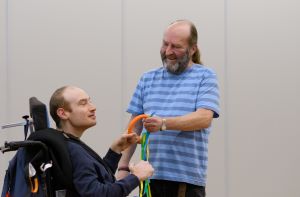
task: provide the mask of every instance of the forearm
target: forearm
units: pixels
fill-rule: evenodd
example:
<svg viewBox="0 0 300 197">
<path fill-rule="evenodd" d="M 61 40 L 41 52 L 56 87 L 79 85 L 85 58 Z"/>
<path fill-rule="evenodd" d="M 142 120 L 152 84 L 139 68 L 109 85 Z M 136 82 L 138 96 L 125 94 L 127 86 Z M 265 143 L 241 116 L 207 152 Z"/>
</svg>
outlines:
<svg viewBox="0 0 300 197">
<path fill-rule="evenodd" d="M 199 109 L 196 111 L 183 116 L 173 117 L 169 117 L 165 118 L 166 120 L 166 126 L 167 130 L 178 130 L 183 131 L 202 130 L 200 129 L 208 128 L 211 124 L 213 117 L 213 113 L 211 110 L 203 109 Z"/>
<path fill-rule="evenodd" d="M 122 156 L 118 164 L 118 173 L 116 175 L 117 180 L 119 180 L 125 178 L 129 173 L 129 163 L 131 158 L 134 153 L 136 148 L 136 144 L 135 144 L 133 145 L 132 145 L 124 151 L 123 152 Z"/>
<path fill-rule="evenodd" d="M 119 161 L 121 157 L 121 156 L 122 155 L 117 153 L 111 149 L 109 149 L 105 156 L 103 158 L 104 162 L 108 165 L 112 172 L 115 173 L 118 166 Z"/>
<path fill-rule="evenodd" d="M 122 156 L 119 162 L 118 166 L 121 167 L 122 165 L 122 167 L 130 165 L 129 164 L 129 162 L 131 158 L 134 153 L 136 148 L 136 144 L 132 145 L 130 147 L 123 151 Z"/>
<path fill-rule="evenodd" d="M 96 196 L 100 195 L 104 197 L 114 197 L 127 196 L 139 185 L 139 181 L 138 177 L 132 174 L 129 174 L 129 175 L 122 179 L 115 182 L 113 182 L 109 183 L 107 180 L 103 180 L 99 181 L 99 180 L 93 177 L 89 177 L 85 175 L 85 176 L 79 179 L 74 180 L 74 186 L 75 188 L 78 192 L 80 196 Z"/>
</svg>

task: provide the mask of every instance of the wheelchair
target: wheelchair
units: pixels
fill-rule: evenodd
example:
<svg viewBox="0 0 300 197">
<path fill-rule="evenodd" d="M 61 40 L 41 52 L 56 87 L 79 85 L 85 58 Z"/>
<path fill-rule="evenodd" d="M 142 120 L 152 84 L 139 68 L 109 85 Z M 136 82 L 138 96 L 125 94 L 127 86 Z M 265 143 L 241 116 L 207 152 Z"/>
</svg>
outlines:
<svg viewBox="0 0 300 197">
<path fill-rule="evenodd" d="M 29 102 L 30 116 L 28 115 L 23 116 L 24 121 L 18 123 L 3 125 L 2 129 L 21 126 L 24 127 L 24 141 L 15 141 L 5 142 L 3 146 L 0 147 L 0 151 L 3 153 L 11 151 L 16 151 L 16 153 L 10 162 L 6 171 L 1 197 L 20 196 L 35 196 L 58 197 L 68 197 L 68 191 L 73 191 L 72 178 L 72 166 L 65 139 L 62 133 L 54 129 L 50 128 L 46 105 L 40 101 L 35 97 L 30 97 Z M 30 132 L 28 137 L 27 138 L 28 132 Z"/>
</svg>

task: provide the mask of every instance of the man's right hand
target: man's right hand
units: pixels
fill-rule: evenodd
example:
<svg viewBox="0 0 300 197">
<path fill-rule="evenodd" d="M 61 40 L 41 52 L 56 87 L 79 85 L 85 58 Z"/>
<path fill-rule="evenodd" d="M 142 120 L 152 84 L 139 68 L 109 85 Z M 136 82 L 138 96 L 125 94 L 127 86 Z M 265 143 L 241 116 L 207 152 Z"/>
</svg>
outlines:
<svg viewBox="0 0 300 197">
<path fill-rule="evenodd" d="M 146 161 L 141 160 L 136 164 L 135 165 L 131 164 L 129 167 L 130 172 L 139 178 L 140 181 L 143 181 L 152 176 L 154 172 L 154 169 L 150 163 Z"/>
</svg>

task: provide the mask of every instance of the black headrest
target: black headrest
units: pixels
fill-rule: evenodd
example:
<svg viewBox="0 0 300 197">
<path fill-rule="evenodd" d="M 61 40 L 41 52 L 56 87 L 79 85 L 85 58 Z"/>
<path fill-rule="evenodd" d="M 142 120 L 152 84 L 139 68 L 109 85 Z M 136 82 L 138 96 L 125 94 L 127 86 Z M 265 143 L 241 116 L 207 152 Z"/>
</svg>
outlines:
<svg viewBox="0 0 300 197">
<path fill-rule="evenodd" d="M 49 128 L 49 121 L 48 117 L 47 108 L 45 104 L 40 101 L 35 97 L 31 97 L 29 100 L 30 115 L 33 120 L 33 123 L 35 130 L 36 131 L 44 129 Z"/>
</svg>

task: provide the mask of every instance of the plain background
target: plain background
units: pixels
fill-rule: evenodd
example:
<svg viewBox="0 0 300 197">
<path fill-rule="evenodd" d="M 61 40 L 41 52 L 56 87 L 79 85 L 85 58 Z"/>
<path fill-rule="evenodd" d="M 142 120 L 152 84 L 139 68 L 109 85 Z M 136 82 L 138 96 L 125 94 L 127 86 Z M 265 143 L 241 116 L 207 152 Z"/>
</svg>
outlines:
<svg viewBox="0 0 300 197">
<path fill-rule="evenodd" d="M 125 131 L 129 116 L 125 111 L 140 76 L 148 70 L 159 67 L 161 63 L 159 52 L 163 33 L 168 24 L 177 19 L 188 19 L 194 22 L 199 32 L 199 45 L 204 63 L 216 71 L 219 79 L 221 95 L 221 111 L 220 118 L 213 121 L 213 131 L 210 137 L 207 197 L 300 197 L 300 171 L 300 144 L 299 119 L 300 105 L 300 59 L 299 55 L 300 41 L 300 2 L 296 0 L 189 0 L 182 1 L 170 0 L 118 0 L 0 0 L 0 124 L 20 122 L 22 116 L 29 113 L 28 97 L 35 96 L 47 104 L 54 90 L 64 85 L 76 85 L 86 90 L 97 107 L 97 126 L 88 130 L 83 136 L 83 140 L 93 147 L 99 154 L 104 155 L 109 146 L 115 138 Z M 6 140 L 23 140 L 23 127 L 0 130 L 0 145 Z M 2 185 L 5 170 L 13 153 L 0 154 L 0 185 Z M 138 160 L 140 151 L 137 149 L 133 162 Z"/>
</svg>

